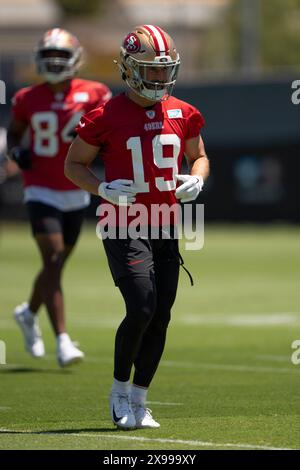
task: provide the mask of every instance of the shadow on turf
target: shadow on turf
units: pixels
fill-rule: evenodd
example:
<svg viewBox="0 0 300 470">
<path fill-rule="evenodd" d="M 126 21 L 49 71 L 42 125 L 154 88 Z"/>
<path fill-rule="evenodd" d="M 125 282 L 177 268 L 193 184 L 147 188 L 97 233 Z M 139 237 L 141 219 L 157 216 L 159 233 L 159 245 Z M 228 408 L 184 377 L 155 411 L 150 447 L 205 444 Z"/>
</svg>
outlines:
<svg viewBox="0 0 300 470">
<path fill-rule="evenodd" d="M 69 374 L 73 372 L 69 369 L 46 369 L 42 368 L 22 367 L 17 367 L 13 368 L 8 368 L 0 369 L 0 374 L 20 374 L 25 373 L 23 374 L 30 373 L 44 373 L 49 374 L 47 373 L 54 374 Z"/>
<path fill-rule="evenodd" d="M 87 432 L 92 433 L 115 432 L 125 432 L 115 427 L 108 427 L 106 428 L 92 428 L 70 429 L 49 430 L 41 431 L 22 431 L 4 430 L 0 430 L 0 435 L 3 434 L 8 434 L 21 435 L 28 434 L 33 435 L 31 434 L 37 435 L 66 434 L 70 434 L 70 435 L 74 434 L 87 433 Z"/>
</svg>

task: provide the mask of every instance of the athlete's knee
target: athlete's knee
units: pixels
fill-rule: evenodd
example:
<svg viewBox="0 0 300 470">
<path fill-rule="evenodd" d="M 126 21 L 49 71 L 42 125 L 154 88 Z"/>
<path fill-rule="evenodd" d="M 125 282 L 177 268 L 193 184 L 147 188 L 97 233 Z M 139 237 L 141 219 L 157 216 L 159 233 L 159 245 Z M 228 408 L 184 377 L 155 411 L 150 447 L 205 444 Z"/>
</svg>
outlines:
<svg viewBox="0 0 300 470">
<path fill-rule="evenodd" d="M 151 321 L 155 313 L 156 309 L 157 302 L 156 297 L 156 293 L 155 289 L 148 289 L 148 292 L 144 292 L 143 295 L 136 295 L 136 299 L 132 298 L 126 301 L 126 314 L 129 322 L 135 325 L 135 328 L 141 329 L 145 329 Z"/>
<path fill-rule="evenodd" d="M 158 309 L 153 317 L 151 324 L 151 327 L 155 329 L 157 331 L 166 331 L 170 322 L 171 318 L 171 313 L 170 309 L 168 309 L 162 310 Z"/>
<path fill-rule="evenodd" d="M 123 296 L 126 306 L 126 315 L 129 321 L 135 328 L 144 329 L 151 321 L 156 310 L 157 302 L 157 296 L 155 283 L 152 279 L 146 278 L 138 278 L 134 279 L 130 278 L 124 278 L 119 283 L 119 287 Z"/>
<path fill-rule="evenodd" d="M 55 252 L 50 255 L 44 260 L 43 271 L 43 278 L 50 281 L 60 279 L 64 261 L 63 252 Z"/>
<path fill-rule="evenodd" d="M 117 335 L 119 338 L 125 335 L 126 337 L 130 339 L 132 346 L 138 342 L 139 342 L 142 336 L 148 327 L 151 323 L 154 313 L 153 309 L 148 306 L 141 306 L 131 309 L 127 307 L 126 311 L 126 315 L 119 327 Z"/>
<path fill-rule="evenodd" d="M 128 321 L 136 328 L 140 330 L 144 330 L 148 326 L 152 319 L 155 312 L 154 305 L 145 304 L 143 305 L 138 305 L 134 308 L 129 309 L 126 313 L 127 313 Z"/>
</svg>

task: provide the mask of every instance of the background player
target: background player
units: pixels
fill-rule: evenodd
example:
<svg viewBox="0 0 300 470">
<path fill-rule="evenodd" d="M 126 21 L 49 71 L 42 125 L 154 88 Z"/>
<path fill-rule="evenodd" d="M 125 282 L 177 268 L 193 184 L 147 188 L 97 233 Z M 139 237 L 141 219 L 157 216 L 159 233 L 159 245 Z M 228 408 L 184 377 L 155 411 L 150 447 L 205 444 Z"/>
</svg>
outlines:
<svg viewBox="0 0 300 470">
<path fill-rule="evenodd" d="M 69 147 L 74 137 L 74 130 L 83 114 L 104 103 L 112 96 L 109 88 L 104 84 L 74 77 L 82 61 L 82 48 L 74 35 L 63 29 L 55 28 L 45 33 L 38 45 L 35 57 L 37 71 L 45 81 L 41 84 L 21 89 L 13 98 L 12 120 L 8 130 L 8 150 L 10 157 L 21 167 L 24 183 L 25 202 L 27 206 L 33 234 L 40 252 L 43 265 L 34 282 L 29 300 L 16 308 L 14 314 L 24 336 L 26 348 L 34 357 L 42 357 L 45 353 L 44 346 L 37 320 L 37 314 L 41 305 L 45 304 L 53 329 L 57 338 L 57 358 L 60 365 L 65 366 L 81 360 L 85 355 L 72 342 L 66 331 L 63 293 L 61 283 L 62 270 L 77 241 L 84 217 L 84 208 L 89 205 L 90 195 L 77 187 L 64 176 L 64 162 Z M 27 129 L 29 129 L 29 149 L 22 147 L 22 140 Z"/>
<path fill-rule="evenodd" d="M 77 137 L 71 146 L 66 162 L 66 175 L 80 187 L 94 194 L 99 194 L 107 202 L 113 204 L 117 213 L 120 196 L 126 197 L 127 205 L 142 204 L 150 211 L 153 204 L 167 204 L 171 206 L 179 200 L 186 202 L 194 200 L 202 189 L 204 179 L 208 176 L 209 166 L 200 132 L 205 122 L 198 110 L 189 104 L 170 96 L 175 83 L 180 62 L 178 53 L 170 36 L 158 27 L 150 25 L 138 26 L 126 36 L 122 45 L 119 68 L 127 86 L 127 92 L 119 95 L 81 119 Z M 110 401 L 110 409 L 113 422 L 121 428 L 156 428 L 160 426 L 146 407 L 147 391 L 158 366 L 164 348 L 167 328 L 170 318 L 170 312 L 176 296 L 179 268 L 178 240 L 174 239 L 128 238 L 107 238 L 103 241 L 112 275 L 124 299 L 126 307 L 126 316 L 118 328 L 115 341 L 114 379 Z M 98 154 L 99 148 L 105 166 L 106 182 L 100 182 L 88 167 Z M 190 174 L 177 175 L 184 154 L 189 164 Z M 135 369 L 131 388 L 130 376 L 133 365 Z M 156 224 L 152 218 L 144 223 Z M 176 190 L 176 180 L 181 184 Z"/>
</svg>

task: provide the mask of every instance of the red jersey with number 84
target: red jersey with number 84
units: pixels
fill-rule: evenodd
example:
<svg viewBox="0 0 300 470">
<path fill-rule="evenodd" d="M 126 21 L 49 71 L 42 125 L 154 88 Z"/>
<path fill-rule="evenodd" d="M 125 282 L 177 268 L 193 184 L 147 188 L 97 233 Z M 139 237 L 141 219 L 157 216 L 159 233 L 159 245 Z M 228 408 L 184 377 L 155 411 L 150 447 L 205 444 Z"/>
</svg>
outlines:
<svg viewBox="0 0 300 470">
<path fill-rule="evenodd" d="M 27 123 L 30 130 L 30 147 L 32 158 L 32 168 L 23 172 L 24 186 L 39 186 L 61 191 L 79 189 L 71 181 L 64 176 L 64 163 L 70 145 L 74 137 L 73 133 L 82 115 L 94 108 L 103 104 L 112 96 L 108 87 L 101 83 L 75 78 L 70 81 L 70 87 L 62 93 L 54 93 L 47 83 L 21 89 L 14 95 L 12 112 L 15 120 Z"/>
</svg>

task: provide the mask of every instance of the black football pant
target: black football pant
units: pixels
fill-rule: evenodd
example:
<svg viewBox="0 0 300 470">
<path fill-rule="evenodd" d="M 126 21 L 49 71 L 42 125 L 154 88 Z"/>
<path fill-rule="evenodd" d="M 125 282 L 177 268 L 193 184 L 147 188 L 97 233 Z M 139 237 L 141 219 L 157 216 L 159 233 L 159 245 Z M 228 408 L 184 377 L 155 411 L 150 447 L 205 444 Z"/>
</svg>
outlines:
<svg viewBox="0 0 300 470">
<path fill-rule="evenodd" d="M 117 331 L 115 341 L 115 359 L 114 376 L 117 380 L 124 381 L 129 380 L 133 363 L 135 368 L 133 383 L 137 385 L 145 387 L 149 386 L 158 366 L 164 349 L 167 329 L 170 319 L 172 306 L 175 300 L 178 282 L 179 270 L 179 257 L 177 240 L 157 240 L 148 242 L 149 252 L 153 262 L 148 264 L 149 268 L 145 270 L 144 276 L 140 270 L 137 276 L 132 273 L 117 280 L 116 284 L 120 290 L 126 305 L 126 315 Z M 145 261 L 147 256 L 143 250 Z M 145 246 L 141 249 L 146 251 Z"/>
</svg>

